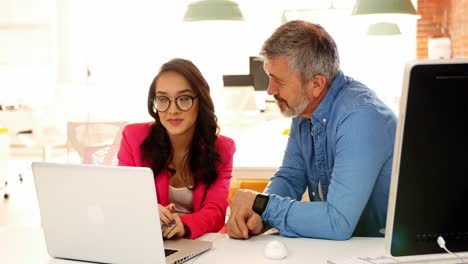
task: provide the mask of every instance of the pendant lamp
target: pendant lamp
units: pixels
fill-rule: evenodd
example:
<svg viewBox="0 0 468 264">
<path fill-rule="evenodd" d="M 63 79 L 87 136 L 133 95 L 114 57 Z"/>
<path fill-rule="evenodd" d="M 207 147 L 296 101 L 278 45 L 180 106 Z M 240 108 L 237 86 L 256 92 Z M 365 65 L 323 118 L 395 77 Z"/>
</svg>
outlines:
<svg viewBox="0 0 468 264">
<path fill-rule="evenodd" d="M 359 15 L 382 14 L 396 14 L 415 15 L 419 15 L 412 3 L 411 0 L 357 0 L 352 12 L 353 15 Z"/>
<path fill-rule="evenodd" d="M 185 13 L 184 17 L 184 21 L 197 21 L 220 20 L 229 20 L 238 21 L 245 20 L 239 6 L 236 2 L 229 0 L 199 0 L 189 4 Z"/>
<path fill-rule="evenodd" d="M 395 35 L 400 35 L 401 33 L 400 29 L 398 25 L 394 23 L 384 22 L 378 22 L 380 23 L 371 24 L 368 29 L 368 35 L 377 36 L 381 36 L 386 35 L 384 36 Z"/>
</svg>

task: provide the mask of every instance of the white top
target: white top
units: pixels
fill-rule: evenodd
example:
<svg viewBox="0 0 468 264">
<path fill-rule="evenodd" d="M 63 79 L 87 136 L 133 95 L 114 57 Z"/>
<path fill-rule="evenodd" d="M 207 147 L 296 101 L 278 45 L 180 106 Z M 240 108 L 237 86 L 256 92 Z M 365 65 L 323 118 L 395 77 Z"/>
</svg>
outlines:
<svg viewBox="0 0 468 264">
<path fill-rule="evenodd" d="M 169 186 L 169 191 L 168 202 L 170 203 L 174 203 L 175 205 L 175 210 L 179 215 L 180 216 L 187 214 L 189 214 L 193 212 L 193 191 L 189 189 L 186 187 L 178 188 L 171 186 Z"/>
</svg>

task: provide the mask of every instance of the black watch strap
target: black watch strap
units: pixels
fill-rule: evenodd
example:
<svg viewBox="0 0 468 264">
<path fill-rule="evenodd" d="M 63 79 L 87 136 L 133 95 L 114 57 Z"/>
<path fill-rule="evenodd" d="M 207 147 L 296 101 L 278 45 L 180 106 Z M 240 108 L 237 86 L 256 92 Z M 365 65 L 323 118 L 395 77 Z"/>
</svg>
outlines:
<svg viewBox="0 0 468 264">
<path fill-rule="evenodd" d="M 261 216 L 265 210 L 267 206 L 269 199 L 269 195 L 261 193 L 258 193 L 256 197 L 253 204 L 252 209 L 253 211 Z"/>
</svg>

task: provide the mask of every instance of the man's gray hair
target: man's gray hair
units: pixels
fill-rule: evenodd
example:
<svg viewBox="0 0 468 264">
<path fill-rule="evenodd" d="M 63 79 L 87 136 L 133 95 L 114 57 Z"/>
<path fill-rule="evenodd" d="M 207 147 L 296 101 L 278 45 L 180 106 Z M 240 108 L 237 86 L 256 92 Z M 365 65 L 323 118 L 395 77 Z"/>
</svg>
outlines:
<svg viewBox="0 0 468 264">
<path fill-rule="evenodd" d="M 292 70 L 300 73 L 303 83 L 311 79 L 316 75 L 321 75 L 326 78 L 327 84 L 331 84 L 340 69 L 338 50 L 335 42 L 331 36 L 326 32 L 324 28 L 319 25 L 304 21 L 295 20 L 286 23 L 279 27 L 264 43 L 260 52 L 260 56 L 267 59 L 272 59 L 279 56 L 286 56 L 288 61 L 288 65 Z"/>
</svg>

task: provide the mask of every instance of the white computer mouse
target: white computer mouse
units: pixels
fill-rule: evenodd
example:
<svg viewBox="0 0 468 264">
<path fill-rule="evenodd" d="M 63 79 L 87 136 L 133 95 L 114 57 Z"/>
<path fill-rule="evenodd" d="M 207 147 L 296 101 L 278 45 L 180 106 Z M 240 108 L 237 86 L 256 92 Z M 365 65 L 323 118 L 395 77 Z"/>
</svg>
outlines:
<svg viewBox="0 0 468 264">
<path fill-rule="evenodd" d="M 272 240 L 267 243 L 264 248 L 264 256 L 267 258 L 276 260 L 278 259 L 282 259 L 286 257 L 287 257 L 288 253 L 286 246 L 283 242 L 276 240 Z"/>
</svg>

